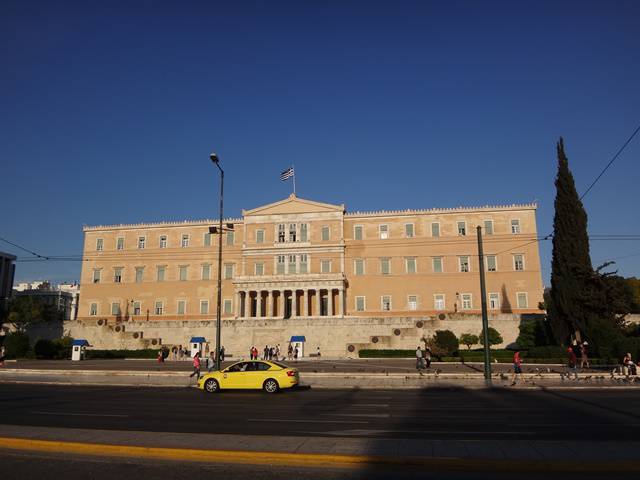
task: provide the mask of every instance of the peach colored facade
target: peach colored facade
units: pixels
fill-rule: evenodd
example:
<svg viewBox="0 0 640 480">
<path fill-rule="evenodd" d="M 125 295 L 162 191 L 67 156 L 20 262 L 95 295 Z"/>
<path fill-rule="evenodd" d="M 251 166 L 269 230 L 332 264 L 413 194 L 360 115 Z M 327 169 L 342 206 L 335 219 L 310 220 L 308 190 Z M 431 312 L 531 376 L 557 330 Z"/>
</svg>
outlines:
<svg viewBox="0 0 640 480">
<path fill-rule="evenodd" d="M 532 204 L 490 207 L 346 213 L 344 206 L 308 201 L 292 195 L 282 201 L 243 212 L 243 218 L 224 220 L 234 225 L 234 233 L 223 233 L 222 319 L 346 317 L 415 317 L 454 312 L 477 314 L 481 309 L 477 249 L 476 226 L 483 226 L 488 308 L 490 313 L 538 313 L 543 291 L 535 219 L 536 206 Z M 79 320 L 106 319 L 110 322 L 121 320 L 209 320 L 215 318 L 216 304 L 218 235 L 208 235 L 208 227 L 218 223 L 214 220 L 187 222 L 85 227 Z"/>
</svg>

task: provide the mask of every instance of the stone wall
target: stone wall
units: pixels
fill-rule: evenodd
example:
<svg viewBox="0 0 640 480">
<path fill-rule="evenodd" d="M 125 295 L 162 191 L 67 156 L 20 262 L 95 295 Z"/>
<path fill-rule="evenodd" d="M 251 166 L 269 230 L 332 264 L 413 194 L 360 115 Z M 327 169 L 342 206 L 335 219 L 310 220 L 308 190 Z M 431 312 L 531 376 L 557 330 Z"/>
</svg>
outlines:
<svg viewBox="0 0 640 480">
<path fill-rule="evenodd" d="M 226 351 L 235 358 L 245 356 L 253 344 L 260 350 L 266 345 L 280 345 L 285 352 L 291 336 L 306 336 L 305 354 L 315 353 L 318 346 L 325 357 L 356 357 L 359 349 L 413 349 L 420 344 L 422 338 L 432 336 L 436 330 L 450 329 L 458 336 L 463 333 L 479 334 L 482 328 L 481 315 L 457 313 L 426 317 L 379 318 L 375 317 L 313 318 L 279 320 L 252 319 L 222 320 L 222 342 Z M 204 336 L 213 347 L 215 336 L 215 321 L 132 321 L 113 324 L 103 319 L 92 321 L 73 321 L 65 323 L 65 332 L 76 338 L 86 338 L 95 349 L 128 349 L 155 348 L 160 346 L 187 345 L 192 336 Z M 489 316 L 489 324 L 500 332 L 504 340 L 503 347 L 513 343 L 518 336 L 520 323 L 539 317 L 534 315 L 497 314 Z"/>
</svg>

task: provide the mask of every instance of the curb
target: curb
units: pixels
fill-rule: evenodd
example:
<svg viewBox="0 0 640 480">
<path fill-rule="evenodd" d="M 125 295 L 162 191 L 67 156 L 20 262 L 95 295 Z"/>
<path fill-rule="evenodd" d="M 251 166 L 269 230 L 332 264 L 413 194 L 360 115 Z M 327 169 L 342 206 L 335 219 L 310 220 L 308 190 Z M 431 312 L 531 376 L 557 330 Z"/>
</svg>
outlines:
<svg viewBox="0 0 640 480">
<path fill-rule="evenodd" d="M 577 464 L 565 461 L 489 460 L 455 457 L 435 457 L 431 458 L 371 455 L 347 455 L 226 450 L 209 450 L 85 443 L 0 437 L 0 448 L 24 451 L 73 454 L 90 456 L 159 459 L 174 461 L 206 462 L 221 463 L 327 468 L 363 469 L 371 466 L 410 467 L 428 467 L 440 470 L 467 471 L 471 468 L 475 471 L 498 472 L 565 472 L 580 473 L 609 472 L 626 473 L 637 472 L 640 468 L 640 462 L 635 461 L 597 462 L 584 462 Z"/>
</svg>

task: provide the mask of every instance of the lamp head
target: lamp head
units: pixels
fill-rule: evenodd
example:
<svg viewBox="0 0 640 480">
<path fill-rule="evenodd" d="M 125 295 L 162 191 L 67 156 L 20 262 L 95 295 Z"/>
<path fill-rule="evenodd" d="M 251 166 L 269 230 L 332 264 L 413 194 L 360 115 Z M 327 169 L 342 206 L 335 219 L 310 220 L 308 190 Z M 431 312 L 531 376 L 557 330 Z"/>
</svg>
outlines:
<svg viewBox="0 0 640 480">
<path fill-rule="evenodd" d="M 219 159 L 216 153 L 211 153 L 210 156 L 211 161 L 216 164 L 220 163 L 219 162 Z"/>
</svg>

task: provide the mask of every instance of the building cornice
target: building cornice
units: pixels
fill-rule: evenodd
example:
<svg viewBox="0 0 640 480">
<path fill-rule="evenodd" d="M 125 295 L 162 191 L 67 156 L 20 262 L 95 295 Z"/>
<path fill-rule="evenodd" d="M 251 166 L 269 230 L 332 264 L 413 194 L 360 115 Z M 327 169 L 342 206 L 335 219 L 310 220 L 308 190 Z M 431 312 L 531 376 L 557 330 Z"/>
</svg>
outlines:
<svg viewBox="0 0 640 480">
<path fill-rule="evenodd" d="M 345 217 L 354 218 L 379 217 L 392 216 L 406 216 L 426 214 L 442 214 L 471 213 L 493 211 L 533 210 L 537 210 L 537 203 L 529 203 L 527 204 L 495 205 L 491 205 L 468 207 L 462 207 L 421 209 L 391 210 L 367 211 L 358 211 L 345 213 Z"/>
<path fill-rule="evenodd" d="M 204 219 L 202 220 L 166 221 L 162 222 L 141 223 L 127 224 L 101 225 L 92 226 L 83 225 L 83 232 L 91 231 L 112 230 L 143 228 L 162 228 L 179 227 L 202 226 L 217 226 L 219 222 L 219 219 Z M 223 219 L 223 223 L 243 224 L 243 218 L 229 218 Z"/>
</svg>

